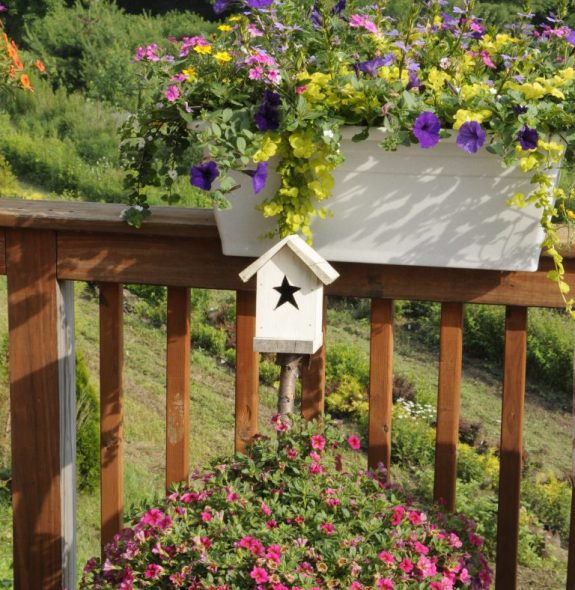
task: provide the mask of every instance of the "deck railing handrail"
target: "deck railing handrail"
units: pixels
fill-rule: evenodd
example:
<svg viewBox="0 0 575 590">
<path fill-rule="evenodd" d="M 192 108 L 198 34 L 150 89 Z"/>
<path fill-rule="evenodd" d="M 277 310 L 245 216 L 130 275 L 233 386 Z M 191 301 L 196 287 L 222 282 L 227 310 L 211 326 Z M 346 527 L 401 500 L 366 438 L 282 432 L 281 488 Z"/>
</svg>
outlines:
<svg viewBox="0 0 575 590">
<path fill-rule="evenodd" d="M 242 450 L 258 429 L 258 358 L 251 345 L 255 327 L 255 280 L 245 286 L 237 275 L 251 260 L 224 256 L 211 210 L 158 208 L 140 230 L 128 227 L 121 219 L 123 205 L 61 202 L 26 202 L 0 199 L 0 273 L 8 276 L 13 501 L 14 513 L 14 573 L 16 590 L 74 587 L 75 493 L 73 472 L 75 428 L 74 395 L 73 292 L 70 281 L 92 281 L 100 284 L 100 337 L 102 541 L 109 540 L 121 525 L 123 504 L 122 285 L 129 282 L 168 286 L 166 418 L 166 484 L 188 477 L 190 324 L 189 291 L 190 287 L 236 290 L 236 351 L 235 448 Z M 327 288 L 327 294 L 371 298 L 369 413 L 369 463 L 390 463 L 393 368 L 393 300 L 415 299 L 441 302 L 440 349 L 434 498 L 442 498 L 451 510 L 454 506 L 460 395 L 463 312 L 464 303 L 504 304 L 506 308 L 496 589 L 513 590 L 516 585 L 523 404 L 525 385 L 527 307 L 562 307 L 557 286 L 546 277 L 553 261 L 543 256 L 536 272 L 428 268 L 334 262 L 341 278 Z M 325 346 L 304 367 L 301 412 L 309 419 L 323 412 L 325 388 Z M 569 554 L 567 589 L 575 590 L 575 547 Z M 575 258 L 565 260 L 567 282 L 575 287 Z"/>
</svg>

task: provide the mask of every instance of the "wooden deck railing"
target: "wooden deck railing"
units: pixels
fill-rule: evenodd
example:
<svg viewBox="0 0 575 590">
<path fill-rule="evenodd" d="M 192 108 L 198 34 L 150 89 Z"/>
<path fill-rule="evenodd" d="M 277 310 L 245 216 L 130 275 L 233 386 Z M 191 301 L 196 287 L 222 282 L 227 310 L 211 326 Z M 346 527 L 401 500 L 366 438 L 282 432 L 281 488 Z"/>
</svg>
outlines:
<svg viewBox="0 0 575 590">
<path fill-rule="evenodd" d="M 258 355 L 251 350 L 255 326 L 255 284 L 242 284 L 237 274 L 250 263 L 248 259 L 223 256 L 211 211 L 158 209 L 141 230 L 130 229 L 120 219 L 121 205 L 0 201 L 0 272 L 8 277 L 14 543 L 14 587 L 18 590 L 51 590 L 75 587 L 75 488 L 74 475 L 75 415 L 72 281 L 91 281 L 100 283 L 101 491 L 101 539 L 105 544 L 121 526 L 123 505 L 122 283 L 144 283 L 168 286 L 166 409 L 166 485 L 188 477 L 190 324 L 189 287 L 236 290 L 237 348 L 236 352 L 235 447 L 241 451 L 258 429 Z M 391 453 L 393 357 L 393 299 L 415 299 L 442 302 L 434 498 L 443 498 L 450 510 L 454 507 L 462 356 L 463 303 L 502 304 L 506 309 L 496 580 L 497 590 L 513 590 L 516 586 L 522 443 L 522 423 L 525 387 L 527 307 L 561 307 L 557 287 L 545 277 L 552 263 L 543 258 L 538 271 L 529 273 L 334 263 L 341 277 L 327 289 L 327 294 L 371 298 L 369 450 L 368 459 L 371 466 L 382 460 L 389 467 Z M 302 412 L 307 419 L 323 412 L 325 349 L 313 356 L 303 375 Z M 567 588 L 575 590 L 575 542 L 571 535 Z M 575 261 L 566 260 L 567 281 L 575 287 Z"/>
</svg>

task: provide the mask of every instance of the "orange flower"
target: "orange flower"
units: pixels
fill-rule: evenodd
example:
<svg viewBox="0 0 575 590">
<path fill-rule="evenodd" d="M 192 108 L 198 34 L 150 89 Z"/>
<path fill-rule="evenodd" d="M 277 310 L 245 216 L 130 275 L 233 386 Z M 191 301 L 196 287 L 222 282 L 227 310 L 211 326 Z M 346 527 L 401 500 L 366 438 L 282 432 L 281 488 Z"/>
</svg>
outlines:
<svg viewBox="0 0 575 590">
<path fill-rule="evenodd" d="M 45 66 L 43 62 L 41 60 L 37 59 L 35 62 L 35 65 L 38 70 L 42 73 L 45 72 Z"/>
<path fill-rule="evenodd" d="M 28 75 L 24 74 L 23 73 L 20 77 L 20 82 L 23 88 L 30 91 L 33 91 Z"/>
</svg>

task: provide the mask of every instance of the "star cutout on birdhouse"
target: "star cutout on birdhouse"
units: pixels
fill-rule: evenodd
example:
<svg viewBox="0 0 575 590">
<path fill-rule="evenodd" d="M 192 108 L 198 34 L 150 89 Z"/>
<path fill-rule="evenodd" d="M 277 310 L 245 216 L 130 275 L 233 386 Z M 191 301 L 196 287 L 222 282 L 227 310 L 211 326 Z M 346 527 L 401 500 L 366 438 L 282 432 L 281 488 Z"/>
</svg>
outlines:
<svg viewBox="0 0 575 590">
<path fill-rule="evenodd" d="M 294 294 L 302 288 L 291 285 L 288 280 L 287 276 L 284 275 L 281 286 L 273 287 L 279 294 L 280 292 L 280 297 L 274 309 L 276 309 L 286 303 L 289 303 L 299 310 L 299 308 L 296 301 L 295 302 Z"/>
</svg>

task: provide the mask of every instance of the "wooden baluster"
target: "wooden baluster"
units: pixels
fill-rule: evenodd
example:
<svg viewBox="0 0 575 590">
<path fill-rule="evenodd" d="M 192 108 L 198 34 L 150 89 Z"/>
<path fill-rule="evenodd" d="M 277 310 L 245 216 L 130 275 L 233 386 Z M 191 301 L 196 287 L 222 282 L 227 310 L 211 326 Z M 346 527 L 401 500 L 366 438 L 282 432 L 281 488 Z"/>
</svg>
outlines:
<svg viewBox="0 0 575 590">
<path fill-rule="evenodd" d="M 166 491 L 175 482 L 186 481 L 189 476 L 189 441 L 190 433 L 189 410 L 190 384 L 190 301 L 189 290 L 185 288 L 169 287 L 168 291 L 167 308 L 167 347 L 166 422 Z"/>
<path fill-rule="evenodd" d="M 524 407 L 527 333 L 527 307 L 510 306 L 506 307 L 503 389 L 501 433 L 497 546 L 496 575 L 496 590 L 515 590 L 517 586 L 516 576 L 517 572 L 518 539 L 522 458 L 522 430 Z"/>
<path fill-rule="evenodd" d="M 124 500 L 123 431 L 123 289 L 121 284 L 109 283 L 101 283 L 99 287 L 100 293 L 100 450 L 101 472 L 101 544 L 103 548 L 122 527 Z"/>
<path fill-rule="evenodd" d="M 236 375 L 235 398 L 235 451 L 244 452 L 247 445 L 258 431 L 259 377 L 259 354 L 253 351 L 253 339 L 255 335 L 256 319 L 256 296 L 255 292 L 239 290 L 236 293 Z"/>
<path fill-rule="evenodd" d="M 572 481 L 571 510 L 570 533 L 568 551 L 568 562 L 567 573 L 566 590 L 575 590 L 575 485 Z"/>
<path fill-rule="evenodd" d="M 14 589 L 19 590 L 60 590 L 73 574 L 63 571 L 63 552 L 66 559 L 75 559 L 70 544 L 74 540 L 63 537 L 70 529 L 70 507 L 63 507 L 63 500 L 74 496 L 73 481 L 68 475 L 61 476 L 61 469 L 71 470 L 62 460 L 70 460 L 70 453 L 63 450 L 60 428 L 61 413 L 70 418 L 64 407 L 75 392 L 63 364 L 70 366 L 70 348 L 65 346 L 66 336 L 61 330 L 70 333 L 71 327 L 64 316 L 69 300 L 65 288 L 59 293 L 56 270 L 57 259 L 56 236 L 54 232 L 41 230 L 11 229 L 6 231 L 6 258 L 8 281 L 8 319 L 9 323 L 12 469 L 12 496 L 14 531 L 13 549 Z"/>
<path fill-rule="evenodd" d="M 369 401 L 368 454 L 368 465 L 373 468 L 382 462 L 389 471 L 391 463 L 391 431 L 393 402 L 392 398 L 393 386 L 393 357 L 394 339 L 393 320 L 394 304 L 392 300 L 386 299 L 372 299 L 371 304 L 370 364 Z"/>
<path fill-rule="evenodd" d="M 307 420 L 311 420 L 319 417 L 324 414 L 325 406 L 325 373 L 326 351 L 327 319 L 327 297 L 324 297 L 322 323 L 323 321 L 323 344 L 314 354 L 310 355 L 308 363 L 304 360 L 302 371 L 302 389 L 301 412 L 302 417 Z"/>
<path fill-rule="evenodd" d="M 456 492 L 457 460 L 457 451 L 459 424 L 462 362 L 463 310 L 463 303 L 443 303 L 441 315 L 439 371 L 435 465 L 434 496 L 435 501 L 443 500 L 448 511 L 455 510 Z"/>
</svg>

